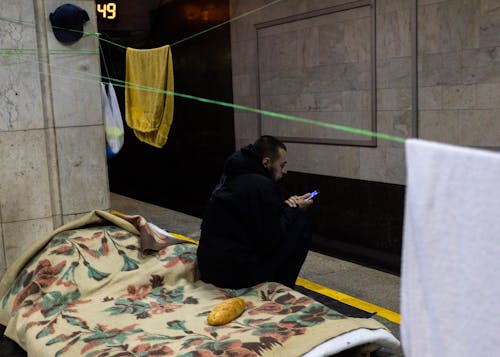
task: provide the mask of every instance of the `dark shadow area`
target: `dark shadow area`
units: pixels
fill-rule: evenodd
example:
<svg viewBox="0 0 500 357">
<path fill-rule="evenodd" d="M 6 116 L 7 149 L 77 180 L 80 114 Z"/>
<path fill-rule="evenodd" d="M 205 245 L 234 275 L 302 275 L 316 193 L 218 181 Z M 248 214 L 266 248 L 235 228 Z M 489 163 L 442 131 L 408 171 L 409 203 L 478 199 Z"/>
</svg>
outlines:
<svg viewBox="0 0 500 357">
<path fill-rule="evenodd" d="M 6 327 L 0 324 L 0 356 L 9 357 L 26 357 L 27 353 L 15 342 L 9 338 L 4 335 Z"/>
<path fill-rule="evenodd" d="M 315 230 L 313 238 L 312 249 L 317 252 L 398 275 L 400 271 L 404 210 L 404 199 L 405 187 L 401 185 L 376 182 L 293 172 L 289 172 L 283 181 L 284 188 L 290 193 L 302 193 L 316 189 L 320 190 L 320 194 L 314 198 L 314 204 L 311 208 L 310 212 L 313 218 Z"/>
<path fill-rule="evenodd" d="M 139 141 L 125 123 L 125 143 L 118 155 L 108 159 L 110 190 L 116 193 L 192 215 L 201 217 L 207 200 L 218 179 L 226 157 L 234 150 L 234 136 L 233 109 L 175 96 L 174 117 L 166 145 L 159 149 Z M 172 46 L 175 92 L 232 103 L 232 85 L 230 31 L 229 24 Z M 174 0 L 151 12 L 150 34 L 146 33 L 142 39 L 130 37 L 130 31 L 100 29 L 105 38 L 124 45 L 134 42 L 135 48 L 154 48 L 174 43 L 222 22 L 229 17 L 228 0 L 214 0 L 208 5 L 203 0 L 178 1 Z M 125 49 L 100 41 L 110 76 L 121 80 L 125 80 Z M 115 87 L 124 120 L 124 88 Z M 101 69 L 104 75 L 107 69 L 102 62 Z M 127 21 L 122 13 L 120 21 Z"/>
<path fill-rule="evenodd" d="M 334 310 L 344 315 L 349 317 L 360 318 L 369 318 L 375 315 L 345 304 L 339 301 L 329 297 L 308 289 L 304 287 L 296 285 L 293 289 L 321 303 L 329 308 Z"/>
</svg>

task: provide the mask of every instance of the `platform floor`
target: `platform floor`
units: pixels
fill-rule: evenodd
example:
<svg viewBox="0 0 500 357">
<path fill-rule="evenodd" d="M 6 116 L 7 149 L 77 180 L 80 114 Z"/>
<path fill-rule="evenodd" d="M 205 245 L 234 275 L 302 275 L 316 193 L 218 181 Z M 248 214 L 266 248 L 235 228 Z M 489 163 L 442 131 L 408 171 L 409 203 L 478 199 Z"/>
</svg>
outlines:
<svg viewBox="0 0 500 357">
<path fill-rule="evenodd" d="M 338 300 L 343 303 L 368 312 L 377 312 L 374 318 L 385 325 L 393 334 L 396 338 L 400 339 L 399 318 L 400 288 L 400 277 L 346 261 L 310 251 L 300 273 L 298 284 L 317 291 Z M 201 219 L 165 208 L 157 206 L 120 195 L 111 193 L 111 208 L 124 213 L 142 215 L 149 221 L 168 231 L 184 235 L 195 240 L 199 240 Z"/>
</svg>

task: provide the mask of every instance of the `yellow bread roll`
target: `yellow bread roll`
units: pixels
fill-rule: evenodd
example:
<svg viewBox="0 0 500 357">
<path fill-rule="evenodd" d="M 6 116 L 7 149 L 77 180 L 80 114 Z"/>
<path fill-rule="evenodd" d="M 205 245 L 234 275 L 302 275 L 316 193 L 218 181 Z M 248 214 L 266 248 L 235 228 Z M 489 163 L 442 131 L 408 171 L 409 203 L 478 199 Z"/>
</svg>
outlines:
<svg viewBox="0 0 500 357">
<path fill-rule="evenodd" d="M 245 309 L 245 301 L 241 298 L 237 297 L 225 300 L 216 305 L 210 312 L 207 318 L 207 321 L 209 325 L 217 326 L 226 324 L 232 321 L 242 314 Z"/>
</svg>

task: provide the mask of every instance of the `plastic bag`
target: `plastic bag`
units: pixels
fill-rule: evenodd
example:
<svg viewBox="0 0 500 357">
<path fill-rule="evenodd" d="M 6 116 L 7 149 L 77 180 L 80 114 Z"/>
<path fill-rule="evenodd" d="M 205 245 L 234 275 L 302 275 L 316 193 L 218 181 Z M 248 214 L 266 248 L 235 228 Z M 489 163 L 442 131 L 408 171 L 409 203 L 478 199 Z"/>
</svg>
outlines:
<svg viewBox="0 0 500 357">
<path fill-rule="evenodd" d="M 101 87 L 103 107 L 105 131 L 108 153 L 117 154 L 124 144 L 124 126 L 119 106 L 114 88 L 110 82 L 108 85 L 108 93 L 106 90 L 105 84 L 101 82 Z"/>
</svg>

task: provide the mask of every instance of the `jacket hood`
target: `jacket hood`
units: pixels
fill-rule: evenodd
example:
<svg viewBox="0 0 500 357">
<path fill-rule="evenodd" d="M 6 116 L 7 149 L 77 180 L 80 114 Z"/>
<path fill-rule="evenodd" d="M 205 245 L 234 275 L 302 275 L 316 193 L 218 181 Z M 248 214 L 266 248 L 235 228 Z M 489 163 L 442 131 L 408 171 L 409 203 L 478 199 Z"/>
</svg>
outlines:
<svg viewBox="0 0 500 357">
<path fill-rule="evenodd" d="M 244 174 L 248 174 L 252 173 L 256 174 L 260 174 L 271 178 L 271 173 L 262 165 L 261 161 L 261 157 L 256 149 L 253 144 L 251 144 L 244 147 L 240 150 L 236 152 L 227 159 L 224 169 L 224 173 L 227 177 L 236 176 Z"/>
</svg>

